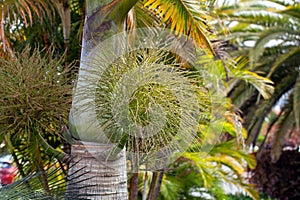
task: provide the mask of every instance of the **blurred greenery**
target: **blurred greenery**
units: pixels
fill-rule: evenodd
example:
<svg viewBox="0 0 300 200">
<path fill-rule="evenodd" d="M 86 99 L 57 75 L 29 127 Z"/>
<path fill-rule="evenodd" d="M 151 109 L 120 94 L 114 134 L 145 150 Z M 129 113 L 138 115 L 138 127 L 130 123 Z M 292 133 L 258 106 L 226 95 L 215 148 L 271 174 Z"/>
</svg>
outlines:
<svg viewBox="0 0 300 200">
<path fill-rule="evenodd" d="M 252 198 L 246 195 L 240 194 L 236 195 L 228 195 L 229 199 L 232 200 L 252 200 Z M 275 200 L 269 197 L 267 196 L 269 195 L 264 194 L 260 194 L 260 200 Z"/>
</svg>

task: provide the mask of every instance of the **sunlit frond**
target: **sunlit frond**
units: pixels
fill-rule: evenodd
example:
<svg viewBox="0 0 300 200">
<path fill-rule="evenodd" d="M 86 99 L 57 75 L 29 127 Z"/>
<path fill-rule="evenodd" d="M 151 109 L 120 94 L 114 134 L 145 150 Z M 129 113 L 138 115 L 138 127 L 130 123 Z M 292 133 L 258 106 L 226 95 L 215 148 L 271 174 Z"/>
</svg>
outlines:
<svg viewBox="0 0 300 200">
<path fill-rule="evenodd" d="M 212 35 L 209 25 L 208 25 L 210 17 L 208 14 L 204 3 L 194 0 L 144 0 L 144 6 L 148 9 L 152 11 L 161 18 L 166 25 L 166 28 L 169 28 L 174 31 L 180 36 L 183 34 L 188 36 L 192 38 L 196 44 L 206 49 L 211 53 L 214 54 L 214 51 L 210 42 L 209 39 Z"/>
<path fill-rule="evenodd" d="M 263 93 L 259 91 L 262 96 L 270 98 L 266 100 L 260 99 L 258 93 L 249 93 L 250 89 L 244 84 L 238 83 L 236 88 L 231 89 L 230 95 L 234 102 L 238 102 L 245 118 L 248 135 L 247 143 L 255 144 L 258 137 L 262 130 L 265 118 L 270 115 L 272 109 L 275 105 L 279 106 L 283 109 L 282 102 L 278 103 L 281 98 L 289 92 L 293 93 L 295 101 L 290 101 L 294 107 L 293 115 L 290 115 L 286 112 L 281 112 L 280 117 L 270 122 L 276 124 L 279 129 L 283 128 L 283 130 L 277 130 L 276 135 L 282 135 L 277 137 L 278 141 L 273 145 L 277 147 L 272 152 L 277 160 L 281 149 L 281 137 L 286 130 L 281 119 L 288 117 L 295 116 L 289 120 L 294 122 L 299 114 L 297 102 L 299 89 L 296 90 L 297 83 L 296 79 L 299 72 L 299 44 L 299 40 L 300 36 L 299 31 L 300 25 L 299 2 L 293 1 L 283 1 L 272 0 L 268 1 L 242 1 L 237 4 L 222 7 L 218 13 L 223 22 L 230 26 L 231 36 L 222 38 L 237 48 L 234 54 L 248 56 L 250 63 L 250 69 L 254 72 L 261 72 L 259 78 L 255 80 L 251 73 L 246 75 L 246 79 L 256 82 L 251 85 L 258 89 L 258 87 L 267 89 L 268 93 Z M 274 87 L 274 91 L 272 93 L 272 87 Z M 266 78 L 270 79 L 269 82 Z M 282 125 L 278 126 L 281 122 Z"/>
</svg>

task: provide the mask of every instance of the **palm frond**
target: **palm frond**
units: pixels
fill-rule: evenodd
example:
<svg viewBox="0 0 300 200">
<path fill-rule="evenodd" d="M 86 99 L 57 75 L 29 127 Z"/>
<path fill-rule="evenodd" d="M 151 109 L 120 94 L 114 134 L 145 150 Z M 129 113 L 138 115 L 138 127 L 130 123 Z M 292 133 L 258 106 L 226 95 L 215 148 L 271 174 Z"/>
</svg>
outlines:
<svg viewBox="0 0 300 200">
<path fill-rule="evenodd" d="M 273 65 L 270 69 L 270 73 L 269 71 L 268 76 L 269 78 L 277 69 L 277 68 L 288 60 L 297 59 L 299 57 L 300 53 L 300 48 L 299 46 L 295 46 L 295 47 L 290 48 L 288 52 L 281 54 L 275 61 Z"/>
<path fill-rule="evenodd" d="M 236 59 L 236 67 L 232 67 L 231 72 L 234 79 L 228 81 L 228 87 L 229 93 L 239 82 L 235 79 L 239 79 L 245 81 L 245 82 L 250 84 L 266 99 L 267 99 L 272 95 L 274 91 L 273 82 L 269 79 L 259 75 L 256 73 L 248 70 L 249 66 L 248 65 L 249 62 L 247 58 L 242 56 L 237 58 Z"/>
<path fill-rule="evenodd" d="M 247 144 L 255 144 L 255 142 L 260 132 L 265 118 L 270 112 L 273 106 L 275 105 L 282 95 L 289 91 L 294 85 L 296 80 L 297 74 L 293 74 L 290 76 L 288 76 L 284 78 L 279 82 L 277 84 L 275 88 L 275 90 L 272 96 L 268 99 L 261 102 L 259 108 L 254 111 L 255 114 L 251 120 L 250 124 L 247 128 L 248 133 Z"/>
<path fill-rule="evenodd" d="M 1 188 L 0 189 L 0 198 L 3 200 L 9 200 L 13 199 L 20 200 L 26 200 L 30 199 L 34 200 L 51 199 L 59 200 L 68 199 L 81 200 L 88 199 L 88 197 L 92 197 L 84 193 L 78 194 L 78 190 L 77 185 L 79 178 L 82 182 L 83 178 L 81 178 L 90 172 L 84 168 L 77 168 L 78 170 L 70 172 L 67 176 L 66 171 L 67 167 L 69 170 L 76 167 L 77 162 L 70 165 L 68 164 L 74 159 L 70 157 L 65 157 L 65 164 L 61 164 L 57 161 L 53 163 L 46 167 L 44 171 L 38 171 L 31 173 L 25 177 Z M 42 181 L 45 176 L 50 186 L 46 189 Z M 88 189 L 89 186 L 83 186 L 79 189 Z M 90 177 L 85 180 L 90 180 L 96 177 Z M 90 187 L 94 185 L 92 183 Z M 98 194 L 93 194 L 96 196 Z"/>
<path fill-rule="evenodd" d="M 163 23 L 162 22 L 159 16 L 158 16 L 153 12 L 145 7 L 144 6 L 142 2 L 143 1 L 138 1 L 130 11 L 128 12 L 126 22 L 126 30 L 130 33 L 129 40 L 132 44 L 133 41 L 136 36 L 136 28 L 138 28 L 143 31 L 143 28 L 150 27 L 158 27 L 162 28 Z M 154 30 L 149 29 L 145 30 L 147 32 L 151 31 L 155 32 L 157 30 L 153 29 Z M 147 35 L 147 33 L 144 34 Z"/>
<path fill-rule="evenodd" d="M 288 7 L 279 13 L 285 14 L 289 16 L 291 16 L 295 18 L 296 19 L 300 19 L 300 5 L 299 3 L 295 5 L 288 5 L 286 6 Z"/>
<path fill-rule="evenodd" d="M 163 178 L 161 187 L 160 192 L 160 193 L 164 200 L 169 200 L 178 199 L 178 195 L 179 191 L 182 187 L 182 184 L 178 179 L 174 178 L 173 179 L 165 175 Z"/>
<path fill-rule="evenodd" d="M 0 3 L 3 9 L 1 10 L 2 12 L 2 17 L 9 17 L 5 19 L 12 20 L 16 20 L 21 19 L 25 24 L 26 25 L 33 22 L 33 15 L 36 14 L 39 19 L 39 20 L 43 21 L 44 16 L 52 17 L 54 13 L 53 12 L 55 8 L 54 8 L 52 3 L 56 2 L 56 0 L 51 0 L 51 3 L 47 1 L 40 1 L 38 2 L 30 0 L 16 0 L 18 1 L 11 0 L 7 0 L 9 1 L 4 1 Z"/>
<path fill-rule="evenodd" d="M 63 180 L 62 169 L 55 164 L 51 166 L 46 172 L 40 172 L 32 173 L 25 177 L 9 185 L 5 186 L 0 189 L 0 198 L 4 200 L 16 199 L 16 200 L 39 199 L 62 199 L 64 196 L 66 187 L 66 183 L 64 179 Z M 49 178 L 50 188 L 51 193 L 45 189 L 41 180 L 43 176 L 47 176 Z"/>
<path fill-rule="evenodd" d="M 43 0 L 39 1 L 29 0 L 7 0 L 0 3 L 1 8 L 0 15 L 0 30 L 1 34 L 0 37 L 2 41 L 2 47 L 5 51 L 9 51 L 10 55 L 14 54 L 9 41 L 7 38 L 7 34 L 9 34 L 12 30 L 16 29 L 16 24 L 23 26 L 30 26 L 36 18 L 39 23 L 43 23 L 46 19 L 50 21 L 53 19 L 56 9 L 54 5 L 59 1 L 57 0 L 53 0 L 47 1 Z M 5 29 L 9 29 L 8 31 Z"/>
<path fill-rule="evenodd" d="M 299 72 L 298 76 L 294 89 L 294 95 L 293 104 L 294 112 L 293 110 L 295 117 L 295 121 L 299 132 L 300 130 L 300 74 Z"/>
<path fill-rule="evenodd" d="M 239 162 L 243 160 L 247 162 L 248 167 L 253 168 L 255 168 L 256 164 L 256 162 L 253 156 L 253 155 L 247 153 L 242 150 L 237 150 L 235 145 L 236 145 L 234 141 L 228 141 L 219 144 L 214 147 L 211 152 L 211 155 L 216 155 L 221 154 L 226 155 L 231 157 L 240 163 L 240 164 L 243 162 Z"/>
<path fill-rule="evenodd" d="M 144 27 L 157 27 L 161 26 L 162 23 L 159 17 L 153 12 L 145 7 L 141 1 L 138 1 L 134 7 L 135 12 L 136 16 L 135 20 L 136 20 L 137 27 L 141 28 Z"/>
<path fill-rule="evenodd" d="M 205 5 L 201 4 L 201 2 L 193 0 L 144 0 L 144 6 L 154 12 L 161 17 L 166 26 L 177 33 L 179 37 L 183 34 L 188 36 L 192 38 L 196 44 L 207 49 L 210 53 L 214 54 L 214 51 L 210 41 L 209 40 L 210 37 L 209 32 L 208 22 L 209 16 L 205 9 Z"/>
<path fill-rule="evenodd" d="M 254 86 L 265 99 L 268 99 L 272 95 L 274 91 L 273 82 L 270 80 L 264 77 L 260 76 L 255 73 L 248 71 L 243 74 L 242 77 L 246 82 L 248 82 Z"/>
<path fill-rule="evenodd" d="M 258 192 L 251 188 L 248 183 L 243 180 L 243 175 L 246 169 L 246 165 L 242 165 L 243 161 L 247 162 L 251 168 L 254 168 L 256 163 L 254 157 L 242 151 L 235 148 L 235 143 L 233 141 L 221 143 L 215 146 L 210 153 L 210 155 L 206 155 L 201 153 L 184 153 L 182 157 L 185 159 L 188 159 L 189 163 L 198 171 L 199 177 L 203 183 L 203 187 L 213 187 L 218 186 L 218 184 L 222 183 L 221 179 L 227 183 L 231 183 L 239 187 L 243 190 L 254 199 L 259 199 Z"/>
<path fill-rule="evenodd" d="M 287 104 L 285 108 L 283 108 L 285 111 L 284 115 L 282 115 L 282 118 L 278 124 L 278 126 L 273 138 L 272 141 L 271 158 L 273 163 L 277 162 L 280 157 L 286 137 L 291 130 L 292 125 L 294 122 L 294 114 L 292 110 L 292 106 L 289 104 Z"/>
<path fill-rule="evenodd" d="M 235 10 L 228 10 L 228 12 L 226 15 L 222 16 L 222 19 L 227 20 L 231 22 L 235 21 L 239 23 L 251 25 L 255 25 L 255 26 L 264 28 L 265 27 L 283 27 L 291 30 L 295 29 L 295 26 L 299 26 L 297 19 L 292 21 L 292 17 L 287 15 L 283 15 L 279 13 L 273 11 L 277 11 L 275 10 L 264 10 L 258 9 L 253 11 L 254 7 L 244 7 L 238 12 Z M 222 15 L 222 13 L 224 11 L 220 11 Z M 242 30 L 244 29 L 239 29 Z"/>
<path fill-rule="evenodd" d="M 220 16 L 225 22 L 231 26 L 232 35 L 229 37 L 224 37 L 224 39 L 229 41 L 235 45 L 239 51 L 233 52 L 238 55 L 248 55 L 251 63 L 250 69 L 254 72 L 260 72 L 268 77 L 262 77 L 256 84 L 256 87 L 262 86 L 262 83 L 267 84 L 267 88 L 273 86 L 275 91 L 265 94 L 265 97 L 269 96 L 269 100 L 261 100 L 258 93 L 249 94 L 250 88 L 245 84 L 237 83 L 237 87 L 231 90 L 230 96 L 234 98 L 233 102 L 245 99 L 239 104 L 240 108 L 244 113 L 245 118 L 244 123 L 247 128 L 248 133 L 247 144 L 254 143 L 262 129 L 265 117 L 268 116 L 272 108 L 285 93 L 291 90 L 294 91 L 299 64 L 299 59 L 296 58 L 299 56 L 299 16 L 298 12 L 300 3 L 294 2 L 272 0 L 268 1 L 242 1 L 241 3 L 221 8 L 220 12 Z M 252 48 L 252 44 L 246 45 L 248 41 L 255 44 Z M 269 78 L 272 82 L 264 82 Z M 255 77 L 250 75 L 251 79 Z M 255 85 L 250 86 L 255 88 Z"/>
<path fill-rule="evenodd" d="M 284 35 L 286 37 L 287 34 L 292 35 L 297 35 L 298 33 L 298 31 L 294 30 L 290 30 L 286 28 L 282 27 L 279 27 L 275 28 L 271 28 L 267 30 L 262 32 L 262 33 L 256 41 L 255 46 L 251 49 L 250 54 L 250 58 L 252 66 L 255 60 L 256 62 L 259 58 L 259 57 L 263 52 L 267 44 L 271 41 L 277 40 L 284 39 Z"/>
</svg>

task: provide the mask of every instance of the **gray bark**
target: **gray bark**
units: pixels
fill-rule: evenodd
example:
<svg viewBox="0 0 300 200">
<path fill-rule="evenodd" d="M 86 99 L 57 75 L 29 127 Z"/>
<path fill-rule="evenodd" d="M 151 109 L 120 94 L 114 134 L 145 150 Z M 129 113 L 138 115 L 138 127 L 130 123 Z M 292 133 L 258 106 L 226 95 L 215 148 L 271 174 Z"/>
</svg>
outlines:
<svg viewBox="0 0 300 200">
<path fill-rule="evenodd" d="M 118 156 L 118 157 L 113 160 L 106 160 L 105 156 L 105 152 L 111 148 L 109 145 L 105 145 L 97 143 L 87 142 L 72 144 L 72 155 L 77 155 L 72 161 L 73 166 L 70 167 L 68 184 L 66 199 L 82 199 L 105 200 L 125 200 L 128 198 L 127 185 L 126 160 L 125 150 L 121 151 Z"/>
</svg>

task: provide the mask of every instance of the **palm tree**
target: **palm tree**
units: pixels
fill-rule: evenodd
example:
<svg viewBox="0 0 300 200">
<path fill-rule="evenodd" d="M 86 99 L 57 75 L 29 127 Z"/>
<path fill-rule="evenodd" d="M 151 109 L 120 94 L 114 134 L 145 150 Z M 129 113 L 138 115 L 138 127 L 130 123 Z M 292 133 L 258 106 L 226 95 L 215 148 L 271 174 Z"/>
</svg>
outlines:
<svg viewBox="0 0 300 200">
<path fill-rule="evenodd" d="M 93 124 L 97 118 L 91 109 L 91 105 L 86 106 L 87 102 L 93 105 L 94 97 L 88 97 L 93 94 L 93 88 L 88 89 L 84 86 L 89 84 L 92 77 L 85 74 L 94 73 L 88 67 L 91 63 L 95 62 L 99 63 L 99 60 L 94 61 L 89 55 L 102 56 L 96 53 L 101 50 L 97 44 L 119 32 L 123 32 L 125 19 L 127 19 L 127 31 L 134 32 L 134 26 L 147 26 L 152 25 L 168 27 L 176 32 L 178 36 L 185 34 L 193 38 L 196 44 L 205 48 L 210 54 L 214 54 L 212 47 L 207 36 L 206 13 L 200 9 L 202 4 L 192 1 L 188 1 L 184 2 L 180 1 L 169 2 L 165 1 L 118 1 L 116 0 L 109 3 L 97 1 L 86 1 L 86 16 L 83 40 L 83 45 L 81 57 L 81 67 L 78 81 L 74 96 L 72 109 L 70 114 L 71 130 L 71 135 L 81 142 L 72 145 L 72 153 L 80 155 L 76 161 L 78 166 L 87 166 L 87 170 L 92 172 L 87 176 L 96 177 L 93 183 L 82 180 L 78 188 L 87 185 L 95 184 L 91 192 L 99 198 L 115 199 L 127 199 L 126 156 L 123 141 L 122 130 L 111 128 L 110 133 L 121 146 L 119 153 L 112 158 L 108 158 L 105 154 L 110 153 L 109 149 L 113 148 L 113 145 L 99 137 L 99 128 Z M 101 48 L 106 48 L 112 58 L 116 51 L 122 51 L 122 41 L 118 41 L 120 44 L 112 43 L 107 43 Z M 170 10 L 168 8 L 171 3 L 173 5 Z M 85 149 L 89 149 L 89 153 L 85 153 Z M 98 153 L 97 160 L 94 156 Z M 125 63 L 126 67 L 131 63 Z M 110 74 L 113 76 L 119 76 L 116 74 Z M 105 60 L 100 60 L 100 62 L 105 62 Z M 79 194 L 83 191 L 78 190 Z M 137 15 L 141 15 L 142 19 Z M 159 57 L 163 59 L 167 58 Z"/>
<path fill-rule="evenodd" d="M 110 133 L 114 138 L 110 137 L 109 143 L 98 138 L 99 134 L 86 129 L 90 128 L 88 123 L 83 123 L 83 118 L 78 118 L 78 100 L 82 100 L 85 96 L 81 96 L 83 90 L 80 90 L 80 85 L 86 84 L 89 80 L 85 79 L 84 73 L 92 73 L 86 69 L 87 64 L 94 62 L 93 58 L 89 57 L 95 49 L 99 48 L 98 44 L 109 38 L 124 29 L 129 33 L 129 43 L 134 43 L 135 39 L 141 34 L 135 34 L 136 28 L 152 26 L 171 29 L 177 37 L 173 37 L 174 41 L 178 38 L 183 39 L 181 42 L 185 42 L 189 45 L 189 41 L 184 39 L 183 35 L 192 38 L 194 43 L 190 46 L 202 47 L 209 56 L 215 55 L 215 51 L 212 46 L 210 39 L 214 39 L 215 36 L 208 27 L 209 18 L 207 6 L 211 3 L 200 3 L 196 1 L 121 1 L 115 0 L 109 3 L 97 1 L 86 1 L 86 17 L 84 33 L 81 66 L 78 83 L 76 88 L 72 110 L 70 114 L 71 136 L 73 137 L 72 154 L 77 155 L 73 162 L 78 164 L 68 172 L 72 181 L 69 181 L 68 192 L 65 197 L 70 199 L 79 198 L 83 198 L 87 196 L 94 196 L 94 198 L 116 198 L 127 199 L 126 170 L 126 163 L 124 147 L 136 147 L 139 145 L 133 145 L 134 138 L 130 137 L 124 137 L 122 130 L 117 130 L 112 127 Z M 130 105 L 132 110 L 136 111 L 140 111 L 138 115 L 133 116 L 139 117 L 140 122 L 151 119 L 151 113 L 148 115 L 142 115 L 147 112 L 143 109 L 139 110 L 138 103 L 145 101 L 151 102 L 149 96 L 145 96 L 144 90 L 151 91 L 153 96 L 158 99 L 162 97 L 161 93 L 169 94 L 170 102 L 165 101 L 161 101 L 164 108 L 171 107 L 173 111 L 178 106 L 174 98 L 164 89 L 151 84 L 141 90 L 135 94 L 141 99 L 138 101 L 132 101 Z M 104 71 L 106 79 L 101 80 L 101 83 L 108 85 L 117 80 L 112 77 L 119 78 L 114 70 L 121 66 L 125 69 L 130 65 L 143 59 L 147 58 L 150 54 L 143 55 L 144 51 L 127 54 L 123 57 L 126 62 L 122 62 L 122 59 L 116 59 L 110 67 L 110 70 Z M 162 55 L 158 52 L 151 55 L 149 64 L 160 63 L 167 64 L 173 67 L 181 66 L 181 70 L 191 67 L 180 56 Z M 68 10 L 69 1 L 60 1 L 55 3 L 61 18 L 66 21 L 62 24 L 64 31 L 65 45 L 66 49 L 72 43 L 68 44 L 69 15 Z M 99 102 L 105 102 L 110 91 L 98 86 L 98 95 L 105 98 L 98 98 Z M 112 50 L 112 55 L 119 51 L 118 47 L 122 46 L 122 42 L 117 41 L 119 46 L 115 46 L 115 43 L 110 43 L 105 47 L 107 51 Z M 38 140 L 48 152 L 53 154 L 52 150 L 37 133 Z M 198 82 L 201 86 L 201 77 L 195 81 L 192 74 L 185 74 L 193 84 Z M 110 143 L 115 143 L 119 144 L 119 155 L 110 150 L 113 144 Z M 89 110 L 79 110 L 83 112 L 79 116 L 84 116 L 86 121 L 90 120 Z M 72 9 L 81 12 L 79 4 L 75 1 L 72 1 Z M 204 98 L 206 94 L 202 87 L 200 98 Z M 175 130 L 178 125 L 170 123 L 171 130 Z M 173 116 L 174 122 L 178 121 L 178 112 Z M 146 29 L 152 34 L 156 34 L 155 29 Z M 262 86 L 266 85 L 267 81 L 261 78 Z M 82 169 L 86 172 L 85 176 L 79 176 L 78 173 L 82 174 Z M 100 106 L 96 108 L 100 111 L 105 108 Z M 162 144 L 158 137 L 155 142 Z M 139 151 L 149 151 L 148 147 Z M 107 152 L 115 155 L 108 157 Z M 182 70 L 177 76 L 182 77 Z M 98 153 L 104 151 L 104 156 Z M 194 119 L 190 115 L 187 119 Z M 173 5 L 169 10 L 169 4 Z M 205 111 L 206 107 L 200 107 Z M 162 173 L 157 173 L 160 177 Z M 74 46 L 68 48 L 71 50 Z M 147 49 L 146 53 L 150 53 Z M 248 75 L 248 79 L 252 80 Z M 169 113 L 170 117 L 172 112 Z"/>
<path fill-rule="evenodd" d="M 270 79 L 274 83 L 275 91 L 269 99 L 265 100 L 261 98 L 257 91 L 253 93 L 253 88 L 249 87 L 245 84 L 240 84 L 230 92 L 230 96 L 235 104 L 240 108 L 245 119 L 244 125 L 247 127 L 248 135 L 247 143 L 255 145 L 260 133 L 266 117 L 272 114 L 272 108 L 279 103 L 282 110 L 278 116 L 271 118 L 270 124 L 268 128 L 268 132 L 277 124 L 277 128 L 272 141 L 272 159 L 275 163 L 279 158 L 285 141 L 284 138 L 294 131 L 299 132 L 299 63 L 298 57 L 300 52 L 299 43 L 299 34 L 298 30 L 300 25 L 299 10 L 299 3 L 295 2 L 276 1 L 272 1 L 253 2 L 249 3 L 243 2 L 234 5 L 221 7 L 219 12 L 222 19 L 230 29 L 231 34 L 225 39 L 237 49 L 236 54 L 245 55 L 249 57 L 250 61 L 248 66 L 251 70 L 260 72 L 264 76 Z M 264 139 L 262 146 L 263 146 L 268 137 L 268 133 Z M 249 46 L 252 42 L 254 45 Z M 232 22 L 236 23 L 231 25 Z"/>
<path fill-rule="evenodd" d="M 55 46 L 57 52 L 61 54 L 65 52 L 65 58 L 66 64 L 71 62 L 75 59 L 78 59 L 78 53 L 75 51 L 80 47 L 77 47 L 80 40 L 80 36 L 81 32 L 77 29 L 84 23 L 80 16 L 85 16 L 81 8 L 83 3 L 80 1 L 72 1 L 72 5 L 69 0 L 34 1 L 30 0 L 7 0 L 0 3 L 1 7 L 0 26 L 1 37 L 0 35 L 1 45 L 1 51 L 4 56 L 14 56 L 15 52 L 21 52 L 28 45 L 34 47 L 38 46 L 42 48 L 50 49 L 50 46 Z M 72 52 L 67 52 L 71 45 L 72 47 Z M 75 56 L 73 52 L 76 52 Z"/>
<path fill-rule="evenodd" d="M 290 151 L 284 151 L 288 141 L 293 141 L 296 148 L 300 145 L 293 137 L 299 137 L 299 69 L 300 64 L 298 59 L 300 50 L 299 45 L 299 33 L 298 31 L 300 23 L 299 12 L 299 2 L 295 1 L 262 1 L 258 2 L 246 3 L 242 2 L 237 5 L 229 6 L 221 8 L 220 14 L 224 21 L 228 23 L 235 22 L 231 26 L 231 30 L 233 37 L 228 37 L 228 42 L 238 50 L 234 53 L 246 55 L 250 60 L 249 68 L 256 71 L 260 71 L 262 75 L 272 80 L 274 84 L 274 94 L 267 100 L 261 99 L 257 92 L 255 93 L 251 92 L 252 89 L 243 84 L 238 85 L 231 93 L 232 100 L 238 104 L 243 113 L 245 120 L 245 125 L 249 133 L 247 143 L 254 146 L 261 140 L 260 146 L 256 156 L 258 164 L 253 173 L 252 181 L 260 188 L 269 195 L 276 198 L 288 197 L 291 198 L 296 198 L 300 195 L 288 191 L 294 191 L 298 184 L 290 184 L 286 187 L 278 186 L 278 182 L 271 182 L 267 180 L 275 180 L 279 178 L 288 176 L 287 172 L 279 170 L 275 172 L 277 166 L 284 162 L 287 167 L 297 163 L 292 159 L 297 157 L 298 150 Z M 272 110 L 275 106 L 280 108 L 279 112 L 273 112 Z M 290 178 L 291 183 L 298 182 Z M 291 170 L 291 174 L 296 173 Z"/>
<path fill-rule="evenodd" d="M 62 62 L 62 59 L 57 59 L 58 53 L 63 54 L 65 49 L 69 47 L 69 41 L 74 42 L 78 38 L 75 37 L 70 40 L 70 10 L 69 1 L 37 1 L 20 0 L 14 1 L 8 0 L 1 3 L 1 38 L 1 82 L 1 111 L 1 140 L 12 156 L 18 168 L 18 178 L 23 178 L 29 175 L 34 171 L 39 171 L 42 175 L 40 176 L 41 184 L 46 193 L 53 189 L 50 184 L 56 181 L 60 182 L 66 174 L 54 178 L 49 176 L 45 171 L 55 167 L 61 166 L 60 170 L 64 171 L 63 162 L 66 155 L 63 151 L 67 151 L 67 146 L 61 133 L 62 124 L 67 123 L 68 114 L 71 104 L 71 75 L 74 71 L 67 63 L 73 60 L 78 54 L 75 47 L 75 53 L 66 56 L 60 55 L 61 58 L 66 58 L 66 62 Z M 77 13 L 81 4 L 74 4 L 73 9 L 73 13 Z M 64 33 L 62 41 L 56 34 L 60 29 Z M 77 25 L 73 25 L 72 29 L 76 29 Z M 62 30 L 59 26 L 62 20 Z M 75 14 L 75 21 L 79 17 Z M 40 50 L 35 48 L 38 44 Z M 61 21 L 57 16 L 61 15 Z M 33 184 L 31 188 L 36 189 Z M 44 51 L 40 49 L 45 48 Z"/>
<path fill-rule="evenodd" d="M 69 1 L 41 1 L 19 0 L 15 1 L 9 0 L 0 3 L 1 7 L 1 81 L 10 85 L 1 84 L 1 90 L 3 94 L 1 100 L 1 140 L 6 144 L 5 148 L 12 154 L 19 169 L 20 177 L 25 177 L 33 171 L 42 171 L 58 159 L 59 163 L 62 164 L 62 154 L 54 150 L 57 149 L 67 151 L 68 147 L 60 132 L 63 125 L 67 123 L 68 113 L 70 106 L 70 90 L 76 67 L 71 69 L 69 63 L 73 63 L 78 57 L 80 34 L 77 30 L 80 25 L 82 12 L 80 2 L 73 2 L 72 7 L 72 18 L 73 22 L 70 34 L 70 13 L 71 7 Z M 40 95 L 40 97 L 32 100 L 37 107 L 32 106 L 32 112 L 35 113 L 34 109 L 39 110 L 40 114 L 27 116 L 24 114 L 22 119 L 19 111 L 25 109 L 20 107 L 25 106 L 27 99 L 20 99 L 21 104 L 10 96 L 14 96 L 18 93 L 21 97 Z M 61 84 L 67 84 L 62 86 L 58 84 L 47 92 L 48 79 L 44 81 L 44 75 L 43 70 L 48 70 L 48 75 L 53 75 L 51 81 L 57 80 Z M 10 80 L 6 73 L 21 80 L 23 76 L 21 72 L 32 75 L 27 78 L 23 84 Z M 51 111 L 46 109 L 55 104 L 60 101 L 59 106 Z M 10 111 L 10 115 L 2 116 L 2 112 L 4 112 L 7 107 Z M 25 65 L 19 69 L 14 69 L 11 65 Z M 73 49 L 63 55 L 68 47 Z M 40 46 L 40 50 L 36 50 L 36 46 Z M 21 86 L 23 89 L 18 92 L 17 91 Z M 17 61 L 9 57 L 22 60 Z M 57 73 L 61 74 L 58 79 Z M 62 59 L 55 59 L 58 57 L 64 58 Z M 64 77 L 66 80 L 59 80 Z M 17 109 L 10 109 L 11 106 Z M 51 93 L 61 91 L 56 94 Z M 23 139 L 28 137 L 28 141 Z M 37 86 L 29 85 L 31 83 Z M 43 113 L 41 107 L 44 107 Z M 5 100 L 7 97 L 10 101 Z M 28 46 L 32 46 L 31 50 Z M 6 90 L 9 88 L 13 90 Z"/>
</svg>

